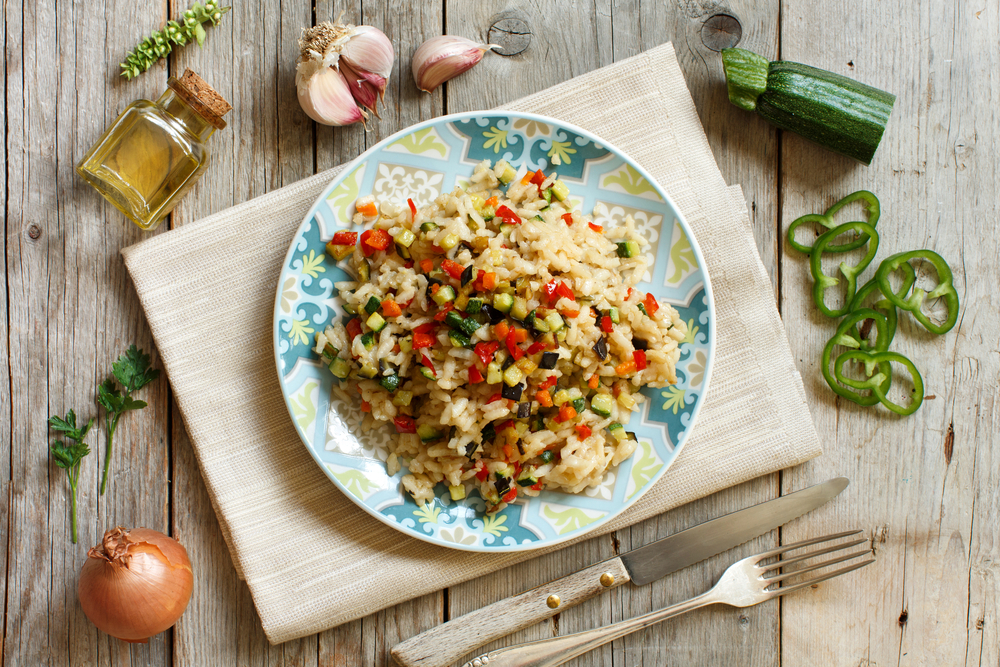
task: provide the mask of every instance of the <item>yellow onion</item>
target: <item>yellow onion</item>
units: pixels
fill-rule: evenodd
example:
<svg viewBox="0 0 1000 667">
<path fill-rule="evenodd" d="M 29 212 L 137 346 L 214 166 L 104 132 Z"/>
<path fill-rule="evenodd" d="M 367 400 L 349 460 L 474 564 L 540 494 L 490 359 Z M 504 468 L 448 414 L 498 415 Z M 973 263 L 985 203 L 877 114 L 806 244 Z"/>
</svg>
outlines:
<svg viewBox="0 0 1000 667">
<path fill-rule="evenodd" d="M 146 643 L 148 638 L 173 626 L 186 609 L 193 589 L 193 574 L 186 550 L 176 540 L 155 530 L 140 528 L 127 530 L 119 526 L 106 532 L 100 545 L 91 548 L 80 574 L 78 594 L 83 612 L 99 629 L 112 636 L 129 642 Z"/>
</svg>

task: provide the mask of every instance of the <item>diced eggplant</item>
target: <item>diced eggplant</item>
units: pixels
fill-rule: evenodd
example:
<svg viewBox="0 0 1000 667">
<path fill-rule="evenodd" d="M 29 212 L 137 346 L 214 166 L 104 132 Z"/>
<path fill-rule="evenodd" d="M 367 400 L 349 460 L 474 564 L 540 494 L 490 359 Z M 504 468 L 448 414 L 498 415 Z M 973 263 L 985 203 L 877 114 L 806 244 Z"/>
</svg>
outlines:
<svg viewBox="0 0 1000 667">
<path fill-rule="evenodd" d="M 507 356 L 505 360 L 502 363 L 501 370 L 505 371 L 516 363 L 514 359 L 513 356 Z"/>
<path fill-rule="evenodd" d="M 520 399 L 525 386 L 523 383 L 519 383 L 512 386 L 505 382 L 501 391 L 501 396 L 506 399 L 517 401 Z"/>
<path fill-rule="evenodd" d="M 530 410 L 531 406 L 529 402 L 522 402 L 518 404 L 517 418 L 522 419 L 527 419 L 530 415 Z"/>
<path fill-rule="evenodd" d="M 557 352 L 547 351 L 543 352 L 539 367 L 542 369 L 550 370 L 555 368 L 559 355 Z"/>
<path fill-rule="evenodd" d="M 484 303 L 481 308 L 480 312 L 485 314 L 489 319 L 490 324 L 493 325 L 497 324 L 505 319 L 505 314 L 491 305 Z"/>
<path fill-rule="evenodd" d="M 606 339 L 603 335 L 593 347 L 594 352 L 602 361 L 607 359 L 608 353 L 607 343 Z"/>
<path fill-rule="evenodd" d="M 470 265 L 466 267 L 461 275 L 461 286 L 464 287 L 470 282 L 472 281 L 475 274 L 474 266 Z"/>
<path fill-rule="evenodd" d="M 478 451 L 481 445 L 474 441 L 467 444 L 465 453 L 468 458 L 472 459 L 473 455 Z"/>
<path fill-rule="evenodd" d="M 496 436 L 495 426 L 491 421 L 483 428 L 482 433 L 482 442 L 490 442 L 494 440 Z"/>
<path fill-rule="evenodd" d="M 644 350 L 642 351 L 648 350 L 648 341 L 638 338 L 633 338 L 632 342 L 633 346 L 636 350 Z"/>
</svg>

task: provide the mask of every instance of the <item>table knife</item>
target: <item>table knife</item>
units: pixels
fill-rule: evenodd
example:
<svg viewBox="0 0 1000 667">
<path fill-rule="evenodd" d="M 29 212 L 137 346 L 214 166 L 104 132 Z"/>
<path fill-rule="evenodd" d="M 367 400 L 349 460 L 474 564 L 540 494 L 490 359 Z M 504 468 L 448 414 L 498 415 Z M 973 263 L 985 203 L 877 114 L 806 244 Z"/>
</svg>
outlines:
<svg viewBox="0 0 1000 667">
<path fill-rule="evenodd" d="M 841 493 L 849 484 L 849 479 L 838 477 L 814 486 L 708 521 L 527 591 L 471 612 L 408 639 L 394 646 L 390 653 L 402 667 L 446 667 L 480 646 L 546 619 L 600 593 L 628 582 L 643 585 L 751 540 L 821 506 Z"/>
</svg>

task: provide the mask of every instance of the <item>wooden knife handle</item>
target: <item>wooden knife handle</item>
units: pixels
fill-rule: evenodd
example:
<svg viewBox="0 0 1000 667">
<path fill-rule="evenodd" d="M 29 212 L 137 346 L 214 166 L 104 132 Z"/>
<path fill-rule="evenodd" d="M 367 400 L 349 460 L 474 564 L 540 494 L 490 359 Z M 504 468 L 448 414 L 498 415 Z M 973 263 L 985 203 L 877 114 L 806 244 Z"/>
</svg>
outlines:
<svg viewBox="0 0 1000 667">
<path fill-rule="evenodd" d="M 396 662 L 403 667 L 446 667 L 480 646 L 539 622 L 600 593 L 630 580 L 621 558 L 615 557 L 520 594 L 494 603 L 447 622 L 401 642 L 392 648 L 391 653 Z"/>
</svg>

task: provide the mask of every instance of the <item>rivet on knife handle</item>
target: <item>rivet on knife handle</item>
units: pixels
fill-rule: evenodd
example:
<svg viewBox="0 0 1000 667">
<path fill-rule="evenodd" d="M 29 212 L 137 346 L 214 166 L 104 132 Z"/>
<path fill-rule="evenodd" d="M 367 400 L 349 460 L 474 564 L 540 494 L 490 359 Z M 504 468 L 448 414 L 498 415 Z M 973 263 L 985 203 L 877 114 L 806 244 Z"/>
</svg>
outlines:
<svg viewBox="0 0 1000 667">
<path fill-rule="evenodd" d="M 480 646 L 537 623 L 598 594 L 629 581 L 628 573 L 620 558 L 612 558 L 515 596 L 476 610 L 410 638 L 393 647 L 391 653 L 396 662 L 404 667 L 446 667 Z"/>
</svg>

